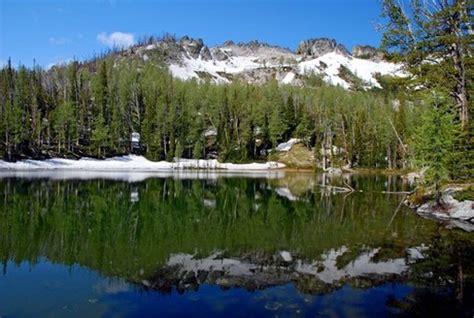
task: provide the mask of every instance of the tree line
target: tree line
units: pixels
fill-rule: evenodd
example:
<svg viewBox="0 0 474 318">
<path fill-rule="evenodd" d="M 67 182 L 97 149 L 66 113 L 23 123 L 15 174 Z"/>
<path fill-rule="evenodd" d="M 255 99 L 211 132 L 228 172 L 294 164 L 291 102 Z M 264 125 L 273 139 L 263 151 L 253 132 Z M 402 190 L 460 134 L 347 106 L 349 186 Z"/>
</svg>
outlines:
<svg viewBox="0 0 474 318">
<path fill-rule="evenodd" d="M 240 162 L 265 158 L 271 149 L 292 137 L 301 138 L 308 147 L 315 147 L 317 155 L 323 145 L 329 145 L 329 149 L 336 149 L 341 163 L 356 166 L 381 167 L 407 167 L 409 157 L 404 145 L 416 125 L 415 119 L 422 110 L 411 101 L 397 98 L 381 92 L 350 92 L 338 87 L 325 86 L 321 81 L 309 81 L 305 87 L 280 86 L 275 80 L 260 86 L 239 82 L 223 85 L 175 80 L 167 70 L 148 63 L 131 62 L 118 64 L 112 59 L 103 59 L 90 64 L 75 62 L 46 71 L 38 67 L 30 69 L 23 66 L 14 68 L 9 64 L 0 71 L 0 98 L 1 102 L 0 153 L 4 159 L 13 160 L 24 157 L 79 156 L 104 157 L 130 153 L 130 136 L 132 132 L 140 132 L 144 155 L 151 160 L 171 160 L 175 157 L 204 158 L 215 152 L 220 159 Z"/>
</svg>

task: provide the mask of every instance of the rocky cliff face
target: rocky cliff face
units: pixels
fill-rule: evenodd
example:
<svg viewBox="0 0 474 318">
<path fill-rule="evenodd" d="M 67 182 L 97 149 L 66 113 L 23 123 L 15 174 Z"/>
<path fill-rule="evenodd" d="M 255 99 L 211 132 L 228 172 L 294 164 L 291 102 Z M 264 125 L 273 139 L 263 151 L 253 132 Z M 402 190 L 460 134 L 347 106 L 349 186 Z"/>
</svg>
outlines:
<svg viewBox="0 0 474 318">
<path fill-rule="evenodd" d="M 202 39 L 198 39 L 196 40 L 186 36 L 182 38 L 181 39 L 179 43 L 184 50 L 184 51 L 188 53 L 190 57 L 194 58 L 198 58 L 200 55 L 201 51 L 204 46 Z"/>
<path fill-rule="evenodd" d="M 319 57 L 328 53 L 334 52 L 343 55 L 350 55 L 346 48 L 342 44 L 338 44 L 334 39 L 323 38 L 314 39 L 306 40 L 301 42 L 296 50 L 296 54 L 298 54 L 306 56 L 310 56 L 315 58 Z"/>
</svg>

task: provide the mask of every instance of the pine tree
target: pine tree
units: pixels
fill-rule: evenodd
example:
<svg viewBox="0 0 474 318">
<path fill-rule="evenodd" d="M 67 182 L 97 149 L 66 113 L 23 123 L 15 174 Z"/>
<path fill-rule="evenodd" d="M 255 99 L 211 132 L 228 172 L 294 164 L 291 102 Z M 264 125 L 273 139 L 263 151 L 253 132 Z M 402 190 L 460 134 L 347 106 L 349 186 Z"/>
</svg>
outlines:
<svg viewBox="0 0 474 318">
<path fill-rule="evenodd" d="M 462 129 L 466 126 L 469 120 L 470 104 L 472 81 L 472 69 L 474 65 L 474 57 L 472 15 L 472 3 L 468 4 L 467 0 L 456 0 L 436 1 L 436 5 L 426 5 L 422 0 L 413 0 L 410 4 L 411 14 L 406 13 L 403 5 L 400 1 L 392 0 L 383 0 L 383 9 L 382 16 L 387 19 L 382 41 L 382 47 L 398 61 L 403 61 L 412 77 L 414 87 L 437 91 L 448 95 L 453 98 L 453 105 L 457 110 Z"/>
<path fill-rule="evenodd" d="M 184 149 L 184 148 L 181 141 L 177 140 L 175 150 L 174 157 L 178 159 L 182 158 L 183 153 Z"/>
<path fill-rule="evenodd" d="M 439 190 L 440 183 L 448 177 L 449 166 L 452 147 L 454 138 L 455 128 L 454 117 L 445 98 L 435 95 L 431 99 L 428 111 L 424 115 L 421 119 L 421 122 L 414 136 L 413 148 L 414 148 L 416 162 L 418 166 L 427 168 L 425 179 L 428 184 L 434 184 L 436 189 Z"/>
<path fill-rule="evenodd" d="M 59 105 L 55 110 L 53 115 L 54 119 L 54 123 L 53 125 L 55 132 L 58 149 L 58 153 L 61 154 L 65 151 L 71 151 L 71 143 L 72 131 L 75 124 L 74 117 L 74 113 L 73 104 L 68 101 L 62 101 Z"/>
<path fill-rule="evenodd" d="M 269 128 L 270 138 L 274 149 L 276 147 L 279 141 L 281 141 L 283 135 L 286 128 L 286 126 L 282 119 L 282 115 L 280 109 L 276 108 L 271 114 L 271 115 L 269 123 Z"/>
<path fill-rule="evenodd" d="M 471 120 L 465 129 L 458 128 L 455 132 L 452 154 L 449 167 L 450 171 L 450 178 L 457 180 L 470 180 L 474 179 L 474 121 Z"/>
<path fill-rule="evenodd" d="M 108 109 L 108 99 L 109 95 L 108 90 L 108 84 L 107 67 L 106 60 L 100 63 L 98 72 L 94 78 L 94 84 L 93 88 L 95 109 L 94 113 L 94 117 L 92 121 L 92 127 L 93 127 L 91 139 L 92 152 L 96 153 L 99 158 L 103 155 L 102 150 L 108 146 L 109 131 L 106 118 L 106 113 Z"/>
<path fill-rule="evenodd" d="M 91 140 L 92 152 L 96 154 L 100 159 L 104 154 L 103 150 L 108 147 L 108 140 L 109 130 L 107 126 L 105 125 L 105 121 L 101 112 L 94 120 L 93 124 L 94 128 L 92 132 Z"/>
</svg>

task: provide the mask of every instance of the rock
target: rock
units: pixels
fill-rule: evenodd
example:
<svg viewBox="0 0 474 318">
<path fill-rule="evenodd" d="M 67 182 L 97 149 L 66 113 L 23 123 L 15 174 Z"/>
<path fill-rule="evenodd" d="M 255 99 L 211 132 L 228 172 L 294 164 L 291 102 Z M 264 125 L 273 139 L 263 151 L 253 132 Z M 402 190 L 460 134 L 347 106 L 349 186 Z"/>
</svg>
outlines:
<svg viewBox="0 0 474 318">
<path fill-rule="evenodd" d="M 334 39 L 322 38 L 317 39 L 311 39 L 300 42 L 299 46 L 296 50 L 296 54 L 310 56 L 314 58 L 324 55 L 331 52 L 334 52 L 345 55 L 350 55 L 346 48 L 342 45 L 337 43 Z"/>
<path fill-rule="evenodd" d="M 198 39 L 196 40 L 191 38 L 187 36 L 185 36 L 180 40 L 180 44 L 187 53 L 193 58 L 198 58 L 204 45 L 202 39 Z"/>
<path fill-rule="evenodd" d="M 474 231 L 474 201 L 466 200 L 460 202 L 445 192 L 442 198 L 443 206 L 439 206 L 436 202 L 431 201 L 420 206 L 416 211 L 419 214 L 426 217 L 438 220 L 446 221 L 450 227 L 457 227 L 469 231 Z"/>
<path fill-rule="evenodd" d="M 223 45 L 224 47 L 229 46 L 231 46 L 235 44 L 232 40 L 228 40 L 224 42 Z"/>
<path fill-rule="evenodd" d="M 283 261 L 287 262 L 291 262 L 293 259 L 290 253 L 291 252 L 286 251 L 282 251 L 281 250 L 280 255 L 283 260 Z"/>
<path fill-rule="evenodd" d="M 210 51 L 208 47 L 207 46 L 203 46 L 201 50 L 200 55 L 201 59 L 207 61 L 212 59 L 212 56 Z"/>
<path fill-rule="evenodd" d="M 442 219 L 446 219 L 450 218 L 457 219 L 465 221 L 474 222 L 474 201 L 467 200 L 459 202 L 450 195 L 445 193 L 442 198 L 442 201 L 445 205 L 441 207 L 434 202 L 429 202 L 422 205 L 417 209 L 417 212 L 422 213 L 430 213 Z"/>
<path fill-rule="evenodd" d="M 465 231 L 470 232 L 474 232 L 474 224 L 472 223 L 467 222 L 453 219 L 454 220 L 450 220 L 448 225 L 453 228 L 459 228 Z"/>
<path fill-rule="evenodd" d="M 279 65 L 287 63 L 291 60 L 296 60 L 297 56 L 288 49 L 277 46 L 270 45 L 270 44 L 253 40 L 255 41 L 236 43 L 229 41 L 225 42 L 222 46 L 214 48 L 210 51 L 220 56 L 213 56 L 216 58 L 224 58 L 221 53 L 225 54 L 226 56 L 239 57 L 252 57 L 254 62 L 263 64 L 264 65 Z M 271 74 L 266 74 L 271 76 L 265 80 L 273 79 L 275 76 Z M 249 71 L 254 70 L 252 69 L 254 68 L 246 70 Z"/>
<path fill-rule="evenodd" d="M 357 45 L 352 48 L 352 56 L 356 57 L 357 58 L 375 60 L 382 60 L 384 56 L 382 52 L 374 47 L 367 45 Z"/>
<path fill-rule="evenodd" d="M 468 221 L 472 223 L 474 223 L 474 201 L 466 200 L 461 202 L 457 202 L 459 201 L 452 199 L 456 202 L 451 209 L 450 216 L 452 218 L 459 219 L 464 221 Z"/>
<path fill-rule="evenodd" d="M 200 283 L 204 283 L 206 280 L 208 276 L 209 272 L 204 270 L 198 270 L 197 274 L 197 278 L 199 282 Z"/>
<path fill-rule="evenodd" d="M 220 49 L 216 49 L 212 51 L 212 57 L 218 61 L 221 61 L 226 60 L 230 57 L 227 54 Z"/>
<path fill-rule="evenodd" d="M 182 45 L 181 44 L 176 42 L 177 41 L 173 38 L 166 38 L 161 41 L 157 42 L 156 45 L 157 49 L 163 54 L 164 58 L 168 61 L 174 61 L 179 60 L 184 50 Z"/>
</svg>

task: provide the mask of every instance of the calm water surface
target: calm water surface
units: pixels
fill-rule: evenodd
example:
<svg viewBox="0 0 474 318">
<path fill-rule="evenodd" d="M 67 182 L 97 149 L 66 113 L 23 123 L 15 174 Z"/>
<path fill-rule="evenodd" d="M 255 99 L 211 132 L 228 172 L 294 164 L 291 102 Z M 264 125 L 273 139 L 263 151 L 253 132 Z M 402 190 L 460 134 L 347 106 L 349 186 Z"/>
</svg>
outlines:
<svg viewBox="0 0 474 318">
<path fill-rule="evenodd" d="M 223 175 L 211 173 L 132 174 L 38 172 L 34 173 L 0 173 L 0 260 L 2 267 L 0 279 L 0 317 L 136 317 L 164 315 L 183 316 L 308 316 L 338 317 L 393 316 L 474 316 L 474 234 L 446 228 L 441 224 L 420 218 L 401 205 L 404 195 L 390 192 L 411 190 L 399 178 L 382 176 L 355 176 L 331 177 L 317 174 L 275 172 L 253 175 Z M 346 183 L 358 191 L 351 193 L 339 193 L 329 186 L 343 187 Z"/>
</svg>

